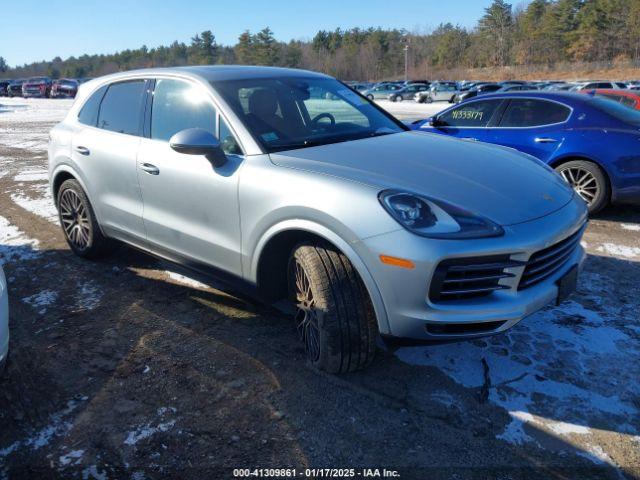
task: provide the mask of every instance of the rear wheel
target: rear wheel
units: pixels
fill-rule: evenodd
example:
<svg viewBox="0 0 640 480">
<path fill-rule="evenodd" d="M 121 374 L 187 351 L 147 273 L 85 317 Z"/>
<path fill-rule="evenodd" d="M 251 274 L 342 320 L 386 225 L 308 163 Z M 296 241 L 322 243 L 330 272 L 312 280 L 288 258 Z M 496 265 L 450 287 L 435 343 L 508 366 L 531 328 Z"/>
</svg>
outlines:
<svg viewBox="0 0 640 480">
<path fill-rule="evenodd" d="M 367 97 L 368 99 L 372 101 L 374 100 L 374 96 L 372 94 L 368 94 Z"/>
<path fill-rule="evenodd" d="M 289 260 L 288 271 L 289 294 L 296 307 L 297 311 L 295 319 L 300 337 L 304 344 L 308 360 L 316 368 L 332 373 L 343 373 L 364 368 L 374 359 L 377 326 L 372 306 L 364 285 L 353 266 L 345 256 L 331 247 L 305 244 L 295 248 Z"/>
<path fill-rule="evenodd" d="M 609 199 L 609 185 L 604 173 L 597 165 L 592 162 L 581 160 L 577 160 L 564 163 L 554 168 L 564 179 L 588 205 L 589 213 L 593 214 L 605 207 Z"/>
<path fill-rule="evenodd" d="M 427 96 L 425 100 L 427 104 L 428 103 L 433 103 L 433 98 L 431 96 Z"/>
<path fill-rule="evenodd" d="M 73 252 L 80 257 L 93 259 L 103 257 L 113 252 L 115 245 L 113 241 L 103 235 L 97 221 L 92 207 L 84 191 L 78 181 L 74 179 L 69 179 L 62 183 L 58 192 L 57 199 L 59 218 L 67 242 Z"/>
</svg>

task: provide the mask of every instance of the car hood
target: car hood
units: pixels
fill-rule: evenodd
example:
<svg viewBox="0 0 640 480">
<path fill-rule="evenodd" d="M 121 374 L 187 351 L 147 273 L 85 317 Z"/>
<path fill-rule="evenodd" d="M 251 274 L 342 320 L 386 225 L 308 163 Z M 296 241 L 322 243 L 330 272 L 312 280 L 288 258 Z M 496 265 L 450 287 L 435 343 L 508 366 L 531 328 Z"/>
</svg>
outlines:
<svg viewBox="0 0 640 480">
<path fill-rule="evenodd" d="M 396 134 L 275 153 L 270 155 L 272 162 L 277 165 L 341 177 L 383 190 L 389 188 L 405 190 L 442 200 L 488 218 L 504 226 L 520 223 L 547 215 L 561 208 L 571 200 L 574 192 L 554 171 L 536 159 L 509 148 L 472 141 L 460 140 L 434 134 L 414 132 Z"/>
</svg>

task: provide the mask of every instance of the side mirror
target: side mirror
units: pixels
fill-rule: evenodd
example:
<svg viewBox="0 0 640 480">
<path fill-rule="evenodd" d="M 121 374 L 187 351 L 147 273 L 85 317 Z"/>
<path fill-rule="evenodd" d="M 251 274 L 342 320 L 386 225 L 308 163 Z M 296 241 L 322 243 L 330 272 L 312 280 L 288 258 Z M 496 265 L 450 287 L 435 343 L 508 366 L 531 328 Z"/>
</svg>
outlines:
<svg viewBox="0 0 640 480">
<path fill-rule="evenodd" d="M 221 167 L 227 162 L 227 158 L 221 147 L 220 142 L 209 132 L 203 129 L 197 128 L 189 128 L 181 131 L 173 135 L 169 141 L 171 148 L 177 152 L 192 155 L 203 155 L 211 162 L 214 167 Z"/>
</svg>

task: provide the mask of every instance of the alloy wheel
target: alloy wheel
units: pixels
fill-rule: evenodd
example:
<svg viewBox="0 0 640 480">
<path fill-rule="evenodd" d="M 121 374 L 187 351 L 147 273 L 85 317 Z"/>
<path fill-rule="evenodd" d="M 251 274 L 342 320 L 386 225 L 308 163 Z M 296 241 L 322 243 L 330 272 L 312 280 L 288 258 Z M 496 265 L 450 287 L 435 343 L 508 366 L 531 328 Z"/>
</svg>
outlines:
<svg viewBox="0 0 640 480">
<path fill-rule="evenodd" d="M 78 194 L 71 189 L 67 189 L 62 194 L 60 198 L 60 216 L 63 228 L 68 239 L 74 246 L 80 250 L 86 249 L 89 245 L 91 237 L 91 226 L 86 208 Z"/>
<path fill-rule="evenodd" d="M 310 360 L 314 362 L 318 361 L 320 357 L 320 341 L 319 318 L 320 313 L 315 304 L 315 300 L 309 279 L 302 266 L 297 260 L 291 259 L 289 277 L 291 284 L 292 292 L 295 297 L 296 309 L 295 319 L 299 336 L 304 344 L 307 355 Z"/>
<path fill-rule="evenodd" d="M 570 167 L 559 171 L 565 181 L 571 185 L 572 187 L 584 201 L 590 204 L 598 197 L 599 187 L 597 180 L 593 174 L 584 168 L 576 167 Z"/>
</svg>

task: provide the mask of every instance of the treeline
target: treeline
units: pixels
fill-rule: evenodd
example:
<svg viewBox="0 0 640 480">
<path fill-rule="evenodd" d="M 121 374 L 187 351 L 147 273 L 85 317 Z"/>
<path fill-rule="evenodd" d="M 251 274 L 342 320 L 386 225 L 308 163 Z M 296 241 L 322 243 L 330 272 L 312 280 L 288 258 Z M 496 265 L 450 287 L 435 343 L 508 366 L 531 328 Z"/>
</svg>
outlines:
<svg viewBox="0 0 640 480">
<path fill-rule="evenodd" d="M 640 62 L 640 0 L 533 0 L 525 7 L 516 8 L 502 0 L 494 0 L 473 29 L 449 23 L 442 24 L 429 33 L 411 32 L 400 29 L 387 30 L 379 28 L 320 31 L 309 41 L 279 42 L 268 27 L 256 33 L 244 31 L 234 46 L 224 46 L 217 44 L 213 31 L 206 31 L 194 36 L 188 44 L 175 41 L 170 45 L 150 49 L 145 46 L 108 55 L 86 55 L 64 59 L 58 57 L 10 69 L 0 56 L 0 70 L 3 76 L 16 78 L 37 75 L 56 77 L 76 77 L 95 76 L 134 68 L 204 64 L 248 64 L 296 67 L 322 71 L 343 79 L 373 80 L 403 76 L 406 47 L 410 76 L 423 77 L 434 71 L 457 68 L 501 67 L 508 65 L 552 65 L 570 62 Z"/>
</svg>

